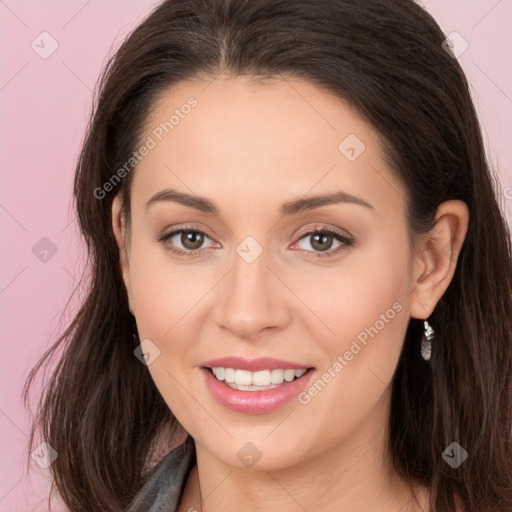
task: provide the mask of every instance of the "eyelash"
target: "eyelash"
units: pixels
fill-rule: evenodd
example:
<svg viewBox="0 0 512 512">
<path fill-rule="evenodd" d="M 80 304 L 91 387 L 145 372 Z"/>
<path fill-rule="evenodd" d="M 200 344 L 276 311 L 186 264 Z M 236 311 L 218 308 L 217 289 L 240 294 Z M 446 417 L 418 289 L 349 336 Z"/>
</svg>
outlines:
<svg viewBox="0 0 512 512">
<path fill-rule="evenodd" d="M 298 234 L 298 241 L 317 234 L 326 234 L 336 239 L 343 244 L 333 250 L 329 250 L 324 252 L 314 251 L 305 251 L 308 253 L 308 257 L 331 257 L 348 248 L 354 245 L 354 240 L 340 232 L 323 226 L 303 231 Z M 185 251 L 167 246 L 166 242 L 178 234 L 186 231 L 201 234 L 208 238 L 210 238 L 207 234 L 200 230 L 196 229 L 192 226 L 183 226 L 181 228 L 162 235 L 161 237 L 157 238 L 157 242 L 163 243 L 169 251 L 179 256 L 198 257 L 201 253 L 201 249 Z"/>
</svg>

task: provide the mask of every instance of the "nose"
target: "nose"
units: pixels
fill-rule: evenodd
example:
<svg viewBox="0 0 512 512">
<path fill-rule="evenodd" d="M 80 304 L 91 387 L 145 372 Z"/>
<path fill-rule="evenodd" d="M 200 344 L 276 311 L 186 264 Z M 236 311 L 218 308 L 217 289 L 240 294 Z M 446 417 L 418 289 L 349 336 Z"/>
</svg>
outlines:
<svg viewBox="0 0 512 512">
<path fill-rule="evenodd" d="M 276 277 L 276 271 L 270 268 L 265 250 L 256 260 L 250 263 L 235 254 L 233 267 L 217 288 L 217 294 L 215 306 L 215 321 L 220 328 L 229 330 L 237 338 L 252 339 L 265 332 L 283 329 L 290 321 L 290 310 L 287 305 L 289 298 L 286 288 L 282 281 Z"/>
</svg>

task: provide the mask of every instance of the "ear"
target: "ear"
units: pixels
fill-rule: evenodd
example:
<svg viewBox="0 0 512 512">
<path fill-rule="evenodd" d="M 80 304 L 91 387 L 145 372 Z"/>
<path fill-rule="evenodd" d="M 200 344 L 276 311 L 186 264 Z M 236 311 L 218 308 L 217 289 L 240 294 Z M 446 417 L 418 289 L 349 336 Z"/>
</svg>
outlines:
<svg viewBox="0 0 512 512">
<path fill-rule="evenodd" d="M 454 275 L 459 255 L 467 232 L 469 221 L 469 211 L 465 202 L 458 200 L 452 200 L 442 203 L 437 209 L 435 219 L 435 225 L 430 232 L 422 236 L 414 256 L 413 277 L 410 305 L 410 315 L 415 318 L 423 320 L 429 317 L 440 299 L 448 287 Z"/>
<path fill-rule="evenodd" d="M 127 292 L 130 312 L 134 315 L 134 311 L 130 284 L 129 263 L 129 238 L 126 237 L 127 233 L 126 222 L 122 210 L 122 199 L 119 193 L 114 199 L 112 203 L 112 225 L 113 231 L 117 244 L 119 250 L 120 264 L 123 279 Z"/>
</svg>

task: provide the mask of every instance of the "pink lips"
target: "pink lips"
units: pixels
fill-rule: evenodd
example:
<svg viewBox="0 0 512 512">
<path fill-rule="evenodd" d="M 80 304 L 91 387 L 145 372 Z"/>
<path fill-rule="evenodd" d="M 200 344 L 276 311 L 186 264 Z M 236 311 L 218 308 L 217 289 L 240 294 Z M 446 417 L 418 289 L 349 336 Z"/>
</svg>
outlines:
<svg viewBox="0 0 512 512">
<path fill-rule="evenodd" d="M 316 372 L 314 368 L 310 368 L 300 377 L 290 382 L 285 381 L 277 387 L 271 389 L 258 391 L 244 391 L 231 388 L 224 382 L 217 379 L 209 368 L 216 367 L 243 369 L 251 371 L 256 371 L 268 369 L 305 369 L 306 366 L 274 359 L 268 359 L 246 360 L 235 357 L 230 357 L 221 359 L 206 361 L 200 370 L 204 377 L 206 386 L 214 398 L 222 405 L 232 411 L 249 414 L 260 414 L 273 412 L 292 400 L 306 387 Z"/>
<path fill-rule="evenodd" d="M 245 359 L 233 356 L 216 359 L 203 362 L 201 366 L 210 368 L 219 367 L 239 369 L 251 371 L 253 372 L 262 370 L 285 369 L 306 369 L 310 367 L 307 365 L 271 358 Z"/>
</svg>

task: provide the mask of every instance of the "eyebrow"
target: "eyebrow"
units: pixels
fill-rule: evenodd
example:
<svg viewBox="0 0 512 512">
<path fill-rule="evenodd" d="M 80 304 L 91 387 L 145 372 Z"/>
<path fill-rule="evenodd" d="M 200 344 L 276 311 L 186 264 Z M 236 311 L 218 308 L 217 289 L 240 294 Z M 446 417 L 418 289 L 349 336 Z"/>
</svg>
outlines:
<svg viewBox="0 0 512 512">
<path fill-rule="evenodd" d="M 289 216 L 314 209 L 326 205 L 342 203 L 349 203 L 359 205 L 374 210 L 373 206 L 362 199 L 342 191 L 330 193 L 305 197 L 283 203 L 279 209 L 281 216 Z M 160 202 L 175 202 L 196 209 L 200 211 L 218 216 L 221 210 L 211 201 L 204 197 L 184 193 L 171 189 L 165 189 L 158 192 L 146 203 L 145 207 L 146 211 L 150 206 Z"/>
</svg>

